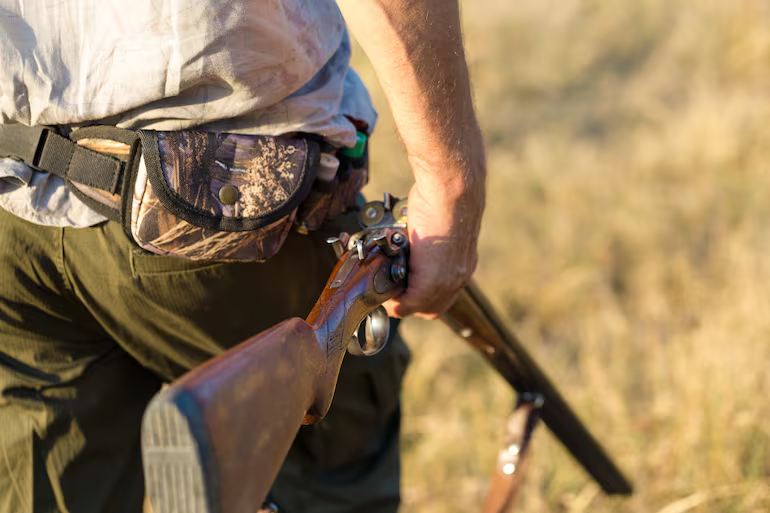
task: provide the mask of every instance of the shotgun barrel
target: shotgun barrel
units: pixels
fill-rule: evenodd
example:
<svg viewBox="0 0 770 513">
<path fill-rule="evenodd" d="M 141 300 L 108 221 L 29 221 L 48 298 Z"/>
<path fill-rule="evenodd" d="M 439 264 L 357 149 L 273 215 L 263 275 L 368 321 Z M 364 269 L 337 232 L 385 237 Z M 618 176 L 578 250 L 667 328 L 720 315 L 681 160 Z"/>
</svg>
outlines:
<svg viewBox="0 0 770 513">
<path fill-rule="evenodd" d="M 471 283 L 461 293 L 453 305 L 441 318 L 449 327 L 481 353 L 511 386 L 519 393 L 533 393 L 541 395 L 545 401 L 540 415 L 542 420 L 565 447 L 602 488 L 607 494 L 630 495 L 633 487 L 598 442 L 579 419 L 513 333 L 506 329 L 486 298 L 475 284 Z"/>
</svg>

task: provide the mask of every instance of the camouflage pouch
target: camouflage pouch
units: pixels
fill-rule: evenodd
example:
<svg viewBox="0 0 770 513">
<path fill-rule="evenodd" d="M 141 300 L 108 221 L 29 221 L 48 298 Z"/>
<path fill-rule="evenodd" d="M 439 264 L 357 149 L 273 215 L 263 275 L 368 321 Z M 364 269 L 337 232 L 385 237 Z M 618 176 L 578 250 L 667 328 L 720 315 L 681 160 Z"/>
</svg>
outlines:
<svg viewBox="0 0 770 513">
<path fill-rule="evenodd" d="M 117 187 L 110 191 L 69 180 L 68 185 L 81 200 L 113 221 L 120 222 L 128 236 L 140 247 L 149 252 L 198 260 L 239 261 L 265 261 L 280 249 L 294 223 L 301 234 L 318 229 L 323 222 L 356 205 L 357 196 L 368 179 L 368 152 L 356 159 L 347 158 L 336 148 L 309 135 L 281 136 L 265 136 L 193 131 L 168 132 L 136 131 L 103 126 L 79 128 L 68 136 L 77 145 L 120 161 L 122 171 L 114 177 Z M 318 174 L 322 148 L 330 155 L 338 155 L 340 164 L 333 177 Z"/>
<path fill-rule="evenodd" d="M 334 218 L 346 210 L 356 206 L 357 197 L 368 181 L 368 159 L 360 159 L 357 163 L 343 162 L 341 169 L 333 182 L 329 183 L 317 180 L 308 196 L 300 205 L 295 221 L 298 231 L 304 233 L 318 229 L 324 221 Z"/>
<path fill-rule="evenodd" d="M 139 131 L 143 157 L 138 161 L 127 188 L 131 195 L 124 203 L 123 222 L 127 231 L 139 246 L 150 252 L 198 260 L 241 261 L 264 261 L 278 252 L 288 234 L 300 205 L 310 192 L 317 171 L 320 155 L 319 142 L 306 137 L 241 135 L 224 133 L 189 131 L 171 132 Z"/>
</svg>

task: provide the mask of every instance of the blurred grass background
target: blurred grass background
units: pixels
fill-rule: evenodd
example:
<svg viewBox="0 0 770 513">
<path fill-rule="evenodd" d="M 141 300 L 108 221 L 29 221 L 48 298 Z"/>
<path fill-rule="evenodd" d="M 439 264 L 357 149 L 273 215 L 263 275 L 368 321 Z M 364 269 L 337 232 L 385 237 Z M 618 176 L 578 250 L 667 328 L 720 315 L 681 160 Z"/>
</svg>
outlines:
<svg viewBox="0 0 770 513">
<path fill-rule="evenodd" d="M 637 493 L 628 500 L 606 498 L 544 428 L 535 435 L 533 459 L 516 512 L 770 512 L 770 182 L 770 3 L 766 0 L 638 0 L 632 3 L 597 0 L 477 0 L 463 2 L 463 24 L 479 116 L 489 148 L 488 205 L 480 242 L 479 284 L 581 416 L 635 483 Z M 414 355 L 404 389 L 403 512 L 418 513 L 479 511 L 514 395 L 484 362 L 441 324 L 409 319 L 404 331 Z M 366 195 L 377 198 L 385 190 L 405 196 L 411 180 L 386 104 L 362 52 L 358 51 L 354 63 L 371 90 L 382 117 L 372 147 L 372 180 Z"/>
</svg>

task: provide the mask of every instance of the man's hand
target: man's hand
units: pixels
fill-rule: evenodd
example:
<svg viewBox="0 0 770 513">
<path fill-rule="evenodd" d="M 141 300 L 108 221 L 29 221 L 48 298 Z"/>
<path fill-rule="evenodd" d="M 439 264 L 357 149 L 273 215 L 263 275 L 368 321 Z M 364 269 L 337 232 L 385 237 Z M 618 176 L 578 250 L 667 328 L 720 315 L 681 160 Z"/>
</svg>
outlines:
<svg viewBox="0 0 770 513">
<path fill-rule="evenodd" d="M 408 202 L 408 226 L 411 245 L 407 291 L 385 305 L 391 315 L 401 317 L 412 314 L 433 319 L 448 308 L 461 288 L 468 282 L 476 264 L 476 246 L 484 203 L 485 162 L 483 142 L 474 111 L 460 28 L 458 0 L 338 0 L 338 4 L 349 25 L 372 63 L 389 103 L 415 178 Z"/>
<path fill-rule="evenodd" d="M 411 189 L 408 200 L 408 230 L 410 242 L 410 255 L 408 269 L 408 288 L 404 294 L 385 303 L 388 314 L 394 317 L 404 317 L 412 314 L 429 319 L 434 319 L 450 307 L 458 293 L 471 277 L 477 262 L 477 238 L 483 203 L 483 196 L 466 194 L 458 198 L 450 198 L 436 190 L 422 191 L 416 183 Z"/>
</svg>

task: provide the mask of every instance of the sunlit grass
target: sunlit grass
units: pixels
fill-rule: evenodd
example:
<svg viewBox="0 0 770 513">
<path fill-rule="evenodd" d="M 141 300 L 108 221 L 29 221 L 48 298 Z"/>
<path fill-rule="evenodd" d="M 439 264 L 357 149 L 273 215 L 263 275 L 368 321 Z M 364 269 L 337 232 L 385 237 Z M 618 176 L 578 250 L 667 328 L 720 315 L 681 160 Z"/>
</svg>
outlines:
<svg viewBox="0 0 770 513">
<path fill-rule="evenodd" d="M 596 0 L 480 0 L 464 3 L 464 23 L 480 118 L 489 146 L 489 193 L 477 282 L 635 483 L 637 495 L 625 501 L 603 497 L 544 429 L 536 435 L 533 462 L 517 512 L 762 512 L 770 510 L 770 119 L 770 4 L 762 0 L 641 0 L 637 2 L 607 2 Z M 514 396 L 481 359 L 438 323 L 407 321 L 405 332 L 414 354 L 404 391 L 403 485 L 405 513 L 477 512 L 488 482 L 504 420 Z M 407 191 L 409 175 L 382 98 L 360 54 L 358 64 L 383 114 L 374 142 L 370 196 Z"/>
</svg>

